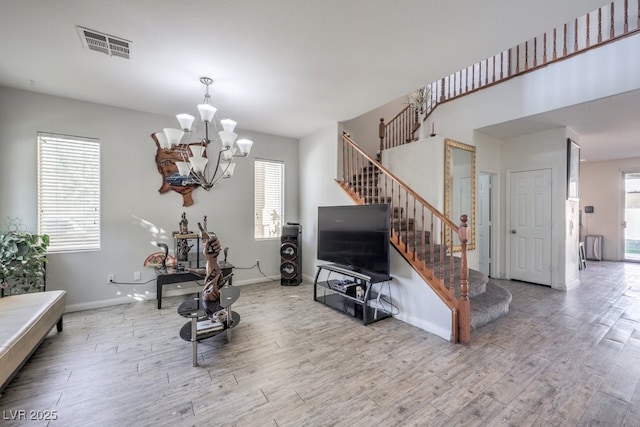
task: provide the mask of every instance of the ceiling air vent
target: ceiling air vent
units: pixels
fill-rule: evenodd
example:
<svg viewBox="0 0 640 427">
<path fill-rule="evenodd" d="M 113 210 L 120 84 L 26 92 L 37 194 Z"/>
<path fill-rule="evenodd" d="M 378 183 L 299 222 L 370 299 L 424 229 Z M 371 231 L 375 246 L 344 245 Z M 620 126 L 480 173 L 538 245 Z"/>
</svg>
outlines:
<svg viewBox="0 0 640 427">
<path fill-rule="evenodd" d="M 78 26 L 77 29 L 84 47 L 89 49 L 107 54 L 111 56 L 117 56 L 127 59 L 131 59 L 131 42 L 124 39 L 101 33 L 97 31 Z"/>
</svg>

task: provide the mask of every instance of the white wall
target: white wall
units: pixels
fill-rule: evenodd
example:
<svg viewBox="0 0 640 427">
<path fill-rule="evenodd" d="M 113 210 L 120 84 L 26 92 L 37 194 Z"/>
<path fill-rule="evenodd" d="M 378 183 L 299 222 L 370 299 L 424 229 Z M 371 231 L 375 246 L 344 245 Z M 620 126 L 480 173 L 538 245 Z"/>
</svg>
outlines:
<svg viewBox="0 0 640 427">
<path fill-rule="evenodd" d="M 8 216 L 21 218 L 30 230 L 35 231 L 37 218 L 36 181 L 36 133 L 40 131 L 99 138 L 101 142 L 101 251 L 49 255 L 47 288 L 68 290 L 67 303 L 70 310 L 102 306 L 132 300 L 127 295 L 137 295 L 143 299 L 155 299 L 155 271 L 141 266 L 147 254 L 159 250 L 150 241 L 164 241 L 173 249 L 171 232 L 177 229 L 181 213 L 185 211 L 194 231 L 197 221 L 207 214 L 209 229 L 217 233 L 223 246 L 229 247 L 229 261 L 238 267 L 251 267 L 259 257 L 264 274 L 279 278 L 279 240 L 257 241 L 253 240 L 253 163 L 255 158 L 285 161 L 285 221 L 298 221 L 298 140 L 238 130 L 239 135 L 255 140 L 249 158 L 238 159 L 234 176 L 208 192 L 197 188 L 193 193 L 195 204 L 188 208 L 182 208 L 182 197 L 176 192 L 158 194 L 162 179 L 157 170 L 154 157 L 156 148 L 149 134 L 174 124 L 175 119 L 123 109 L 0 87 L 0 221 Z M 258 282 L 264 279 L 257 269 L 234 270 L 234 284 Z M 139 285 L 108 285 L 107 274 L 114 273 L 117 281 L 133 282 L 133 271 L 142 271 L 142 279 Z M 169 294 L 179 286 L 173 285 L 164 287 Z"/>
<path fill-rule="evenodd" d="M 623 241 L 624 237 L 624 231 L 622 224 L 624 217 L 624 187 L 623 172 L 640 172 L 640 157 L 622 160 L 582 163 L 580 171 L 580 208 L 582 212 L 582 235 L 603 235 L 602 255 L 605 260 L 621 261 L 624 257 Z M 584 206 L 594 206 L 594 212 L 590 214 L 584 213 Z"/>
<path fill-rule="evenodd" d="M 444 138 L 437 136 L 419 140 L 412 143 L 384 150 L 382 154 L 382 164 L 396 176 L 440 212 L 444 212 L 444 163 L 445 145 Z"/>
<path fill-rule="evenodd" d="M 351 138 L 355 141 L 370 155 L 374 158 L 379 149 L 380 140 L 379 135 L 379 129 L 380 119 L 383 118 L 386 123 L 395 117 L 401 110 L 407 106 L 407 97 L 404 96 L 355 118 L 343 122 L 343 129 L 350 134 Z"/>
<path fill-rule="evenodd" d="M 503 159 L 505 166 L 504 172 L 505 188 L 506 193 L 510 173 L 520 171 L 539 169 L 551 169 L 552 179 L 551 197 L 552 219 L 552 269 L 551 286 L 560 289 L 575 286 L 575 283 L 566 283 L 566 270 L 570 268 L 578 271 L 577 259 L 567 260 L 566 246 L 571 244 L 576 252 L 578 247 L 577 232 L 577 225 L 572 236 L 572 242 L 566 242 L 565 235 L 568 220 L 566 216 L 567 207 L 566 200 L 566 175 L 567 129 L 555 129 L 550 131 L 539 132 L 505 140 L 502 149 Z M 504 223 L 500 225 L 504 236 L 507 253 L 505 264 L 507 268 L 507 278 L 509 278 L 509 262 L 508 231 L 510 227 L 508 214 L 506 214 Z M 572 215 L 574 223 L 578 224 L 577 210 Z M 508 205 L 509 201 L 507 192 L 504 199 Z"/>
</svg>

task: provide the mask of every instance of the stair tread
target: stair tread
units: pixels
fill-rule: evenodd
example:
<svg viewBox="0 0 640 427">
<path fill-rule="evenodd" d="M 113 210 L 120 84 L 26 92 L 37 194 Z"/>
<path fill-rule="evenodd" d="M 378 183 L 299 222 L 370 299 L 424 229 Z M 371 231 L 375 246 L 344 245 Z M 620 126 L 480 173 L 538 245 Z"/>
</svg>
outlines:
<svg viewBox="0 0 640 427">
<path fill-rule="evenodd" d="M 505 288 L 490 280 L 486 285 L 486 291 L 482 293 L 470 298 L 471 306 L 471 329 L 474 330 L 508 313 L 509 309 L 509 305 L 512 300 L 512 294 Z"/>
</svg>

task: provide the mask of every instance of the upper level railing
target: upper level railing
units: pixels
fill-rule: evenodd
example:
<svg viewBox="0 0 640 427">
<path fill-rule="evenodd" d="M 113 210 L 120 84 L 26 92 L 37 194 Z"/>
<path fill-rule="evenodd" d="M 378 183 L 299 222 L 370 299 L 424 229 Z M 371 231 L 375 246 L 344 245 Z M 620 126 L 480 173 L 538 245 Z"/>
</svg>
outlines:
<svg viewBox="0 0 640 427">
<path fill-rule="evenodd" d="M 431 101 L 426 104 L 422 121 L 440 104 L 521 75 L 625 37 L 640 33 L 640 0 L 617 0 L 609 4 L 509 49 L 427 85 L 430 89 Z M 409 105 L 387 123 L 381 118 L 379 133 L 380 141 L 380 151 L 416 140 L 415 133 L 422 123 L 414 105 Z"/>
</svg>

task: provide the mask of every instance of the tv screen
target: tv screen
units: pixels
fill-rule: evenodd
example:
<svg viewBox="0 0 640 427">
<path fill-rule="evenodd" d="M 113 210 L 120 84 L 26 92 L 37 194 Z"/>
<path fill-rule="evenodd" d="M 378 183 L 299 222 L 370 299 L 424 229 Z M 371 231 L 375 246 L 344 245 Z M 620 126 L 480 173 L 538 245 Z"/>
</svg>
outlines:
<svg viewBox="0 0 640 427">
<path fill-rule="evenodd" d="M 389 275 L 390 271 L 390 209 L 388 204 L 373 204 L 371 205 L 324 206 L 318 207 L 318 236 L 317 255 L 318 259 L 346 266 L 356 271 L 369 271 Z"/>
</svg>

